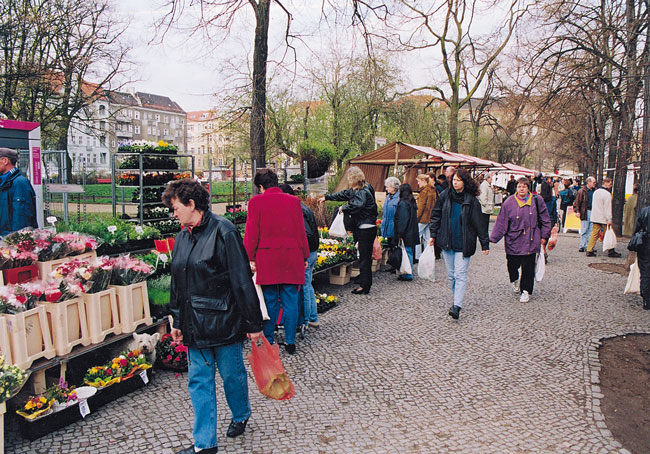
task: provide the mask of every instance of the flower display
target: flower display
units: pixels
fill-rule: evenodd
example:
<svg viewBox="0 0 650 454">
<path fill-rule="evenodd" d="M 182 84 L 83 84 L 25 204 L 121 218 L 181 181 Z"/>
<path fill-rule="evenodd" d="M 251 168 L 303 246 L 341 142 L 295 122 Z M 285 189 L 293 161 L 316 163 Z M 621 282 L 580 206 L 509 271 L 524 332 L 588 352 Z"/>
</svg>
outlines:
<svg viewBox="0 0 650 454">
<path fill-rule="evenodd" d="M 123 255 L 111 260 L 113 267 L 113 271 L 111 275 L 111 284 L 124 286 L 145 281 L 147 277 L 154 272 L 154 267 L 150 265 L 142 260 L 130 257 L 130 255 Z"/>
<path fill-rule="evenodd" d="M 26 283 L 24 284 L 0 286 L 0 313 L 15 314 L 26 311 L 33 308 L 37 297 L 28 290 L 32 284 Z"/>
<path fill-rule="evenodd" d="M 65 404 L 79 400 L 75 391 L 75 386 L 69 386 L 63 377 L 60 377 L 58 382 L 53 384 L 46 390 L 45 394 L 45 398 L 52 401 L 56 403 Z"/>
<path fill-rule="evenodd" d="M 98 243 L 97 239 L 90 235 L 69 232 L 55 233 L 49 230 L 26 228 L 3 237 L 3 246 L 0 250 L 0 266 L 5 267 L 7 258 L 11 257 L 13 261 L 10 267 L 27 266 L 36 261 L 47 261 L 59 259 L 63 257 L 77 255 L 97 249 Z M 10 256 L 5 248 L 10 250 Z M 21 260 L 20 265 L 16 260 Z"/>
<path fill-rule="evenodd" d="M 38 417 L 43 415 L 50 410 L 53 402 L 52 400 L 48 400 L 45 396 L 40 395 L 30 397 L 25 404 L 21 409 L 16 411 L 16 413 L 28 419 L 34 419 Z"/>
<path fill-rule="evenodd" d="M 17 366 L 6 364 L 4 356 L 0 356 L 0 402 L 4 402 L 15 395 L 20 389 L 20 388 L 24 383 L 27 377 L 27 374 Z"/>
<path fill-rule="evenodd" d="M 350 238 L 341 239 L 319 238 L 319 247 L 317 255 L 317 261 L 314 270 L 318 271 L 331 266 L 335 265 L 339 263 L 352 261 L 356 259 L 356 248 Z"/>
<path fill-rule="evenodd" d="M 122 353 L 103 366 L 96 366 L 89 368 L 84 378 L 84 383 L 92 387 L 101 388 L 129 379 L 139 370 L 145 370 L 151 368 L 151 364 L 145 355 L 138 350 L 131 351 Z"/>
<path fill-rule="evenodd" d="M 12 247 L 0 247 L 0 269 L 7 269 L 23 267 L 33 265 L 38 260 L 38 256 L 34 252 L 28 251 L 22 251 Z"/>
<path fill-rule="evenodd" d="M 171 334 L 164 334 L 156 346 L 156 356 L 161 363 L 166 367 L 176 370 L 187 370 L 188 365 L 187 360 L 187 347 L 181 343 L 173 341 Z"/>
<path fill-rule="evenodd" d="M 52 277 L 61 279 L 65 278 L 69 281 L 73 281 L 82 285 L 84 293 L 97 293 L 106 290 L 110 282 L 114 262 L 106 257 L 102 257 L 92 264 L 86 260 L 73 259 L 63 263 L 54 269 L 51 274 Z"/>
<path fill-rule="evenodd" d="M 315 298 L 316 296 L 317 308 L 317 312 L 321 313 L 337 305 L 338 301 L 338 297 L 334 295 L 330 295 L 323 293 L 320 294 L 316 293 Z"/>
</svg>

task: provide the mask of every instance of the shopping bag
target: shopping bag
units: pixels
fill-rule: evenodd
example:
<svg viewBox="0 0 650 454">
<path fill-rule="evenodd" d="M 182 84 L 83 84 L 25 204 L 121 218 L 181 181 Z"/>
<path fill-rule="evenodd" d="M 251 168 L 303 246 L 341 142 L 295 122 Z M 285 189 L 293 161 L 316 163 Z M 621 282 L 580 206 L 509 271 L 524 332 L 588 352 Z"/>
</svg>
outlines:
<svg viewBox="0 0 650 454">
<path fill-rule="evenodd" d="M 377 260 L 378 261 L 382 259 L 383 252 L 382 247 L 378 239 L 379 238 L 375 238 L 373 245 L 372 258 L 373 260 Z"/>
<path fill-rule="evenodd" d="M 547 244 L 547 251 L 551 251 L 556 247 L 558 239 L 559 227 L 557 223 L 553 228 L 551 232 L 551 234 Z"/>
<path fill-rule="evenodd" d="M 387 264 L 393 268 L 394 269 L 399 269 L 401 266 L 402 256 L 402 252 L 400 247 L 395 246 L 390 250 L 387 262 Z"/>
<path fill-rule="evenodd" d="M 253 282 L 255 286 L 258 297 L 260 304 L 260 308 L 262 315 L 264 321 L 269 320 L 270 318 L 268 314 L 267 307 L 265 301 L 265 300 L 261 286 L 256 283 L 256 273 L 254 273 L 252 277 Z"/>
<path fill-rule="evenodd" d="M 435 252 L 433 246 L 428 245 L 424 250 L 420 256 L 418 264 L 418 273 L 419 277 L 428 280 L 435 281 Z"/>
<path fill-rule="evenodd" d="M 401 274 L 405 274 L 409 275 L 412 274 L 412 267 L 405 247 L 402 242 L 401 246 L 402 256 L 399 272 Z"/>
<path fill-rule="evenodd" d="M 344 217 L 342 212 L 339 212 L 333 222 L 329 230 L 329 237 L 336 237 L 343 238 L 347 236 L 347 232 L 345 228 L 344 221 Z"/>
<path fill-rule="evenodd" d="M 252 350 L 247 357 L 252 369 L 253 374 L 259 391 L 264 395 L 270 398 L 278 400 L 287 400 L 292 398 L 295 394 L 295 390 L 280 360 L 278 343 L 271 345 L 266 338 L 262 336 L 262 343 L 259 347 L 256 341 L 252 341 Z"/>
<path fill-rule="evenodd" d="M 630 270 L 624 291 L 624 294 L 640 294 L 640 273 L 638 265 L 638 259 L 631 265 Z"/>
<path fill-rule="evenodd" d="M 540 283 L 543 279 L 545 271 L 545 261 L 543 248 L 540 248 L 540 252 L 537 256 L 536 263 L 535 276 L 535 280 Z"/>
<path fill-rule="evenodd" d="M 617 244 L 617 240 L 615 235 L 611 226 L 608 226 L 607 229 L 606 233 L 604 234 L 603 243 L 603 251 L 606 251 L 611 249 L 615 249 L 615 248 Z"/>
</svg>

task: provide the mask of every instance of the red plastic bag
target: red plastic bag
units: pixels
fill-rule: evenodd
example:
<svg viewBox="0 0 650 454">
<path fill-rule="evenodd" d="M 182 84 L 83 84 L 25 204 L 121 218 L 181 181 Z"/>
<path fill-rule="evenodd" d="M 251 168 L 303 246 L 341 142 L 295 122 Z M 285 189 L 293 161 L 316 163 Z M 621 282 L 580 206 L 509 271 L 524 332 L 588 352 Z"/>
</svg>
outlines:
<svg viewBox="0 0 650 454">
<path fill-rule="evenodd" d="M 552 251 L 556 246 L 558 239 L 558 237 L 559 227 L 557 223 L 553 228 L 547 245 L 547 249 L 548 251 Z"/>
<path fill-rule="evenodd" d="M 259 347 L 256 342 L 252 342 L 252 351 L 247 357 L 252 369 L 253 374 L 259 391 L 264 395 L 270 398 L 278 400 L 287 400 L 292 398 L 295 394 L 295 390 L 280 360 L 278 344 L 271 345 L 266 338 L 262 336 L 262 343 Z"/>
<path fill-rule="evenodd" d="M 379 238 L 375 238 L 373 245 L 372 258 L 374 260 L 380 260 L 382 259 L 383 251 L 380 243 L 378 239 Z"/>
</svg>

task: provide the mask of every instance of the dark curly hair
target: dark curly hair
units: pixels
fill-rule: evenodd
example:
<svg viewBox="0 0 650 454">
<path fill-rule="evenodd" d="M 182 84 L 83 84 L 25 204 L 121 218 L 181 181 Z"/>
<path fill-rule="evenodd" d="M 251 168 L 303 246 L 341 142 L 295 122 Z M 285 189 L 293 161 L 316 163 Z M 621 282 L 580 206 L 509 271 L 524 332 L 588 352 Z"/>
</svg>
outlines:
<svg viewBox="0 0 650 454">
<path fill-rule="evenodd" d="M 273 170 L 264 168 L 264 169 L 258 169 L 254 178 L 253 183 L 257 188 L 263 187 L 265 190 L 271 187 L 278 187 L 278 179 L 277 175 Z"/>
<path fill-rule="evenodd" d="M 210 206 L 210 196 L 206 188 L 199 182 L 189 178 L 185 178 L 177 181 L 170 182 L 162 195 L 162 203 L 170 209 L 172 206 L 172 200 L 176 198 L 185 206 L 189 205 L 190 200 L 194 200 L 196 209 L 200 211 L 207 211 Z"/>
<path fill-rule="evenodd" d="M 461 179 L 464 183 L 464 191 L 475 197 L 480 194 L 480 190 L 478 185 L 467 170 L 463 168 L 458 168 L 456 171 L 455 176 Z"/>
</svg>

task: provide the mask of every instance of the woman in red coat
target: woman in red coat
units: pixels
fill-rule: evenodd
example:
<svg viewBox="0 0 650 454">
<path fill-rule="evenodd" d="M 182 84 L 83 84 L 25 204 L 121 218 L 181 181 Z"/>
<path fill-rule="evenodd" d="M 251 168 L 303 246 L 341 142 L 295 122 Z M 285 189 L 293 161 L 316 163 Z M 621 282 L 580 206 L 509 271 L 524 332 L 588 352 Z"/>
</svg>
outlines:
<svg viewBox="0 0 650 454">
<path fill-rule="evenodd" d="M 262 192 L 249 201 L 244 240 L 244 245 L 248 254 L 252 270 L 257 273 L 256 281 L 262 288 L 270 320 L 264 325 L 264 333 L 270 344 L 274 342 L 273 335 L 281 306 L 282 308 L 285 331 L 285 349 L 292 355 L 295 351 L 295 338 L 298 316 L 299 287 L 305 283 L 305 270 L 310 253 L 299 199 L 282 192 L 278 185 L 277 175 L 269 169 L 261 169 L 255 174 L 254 183 Z"/>
</svg>

